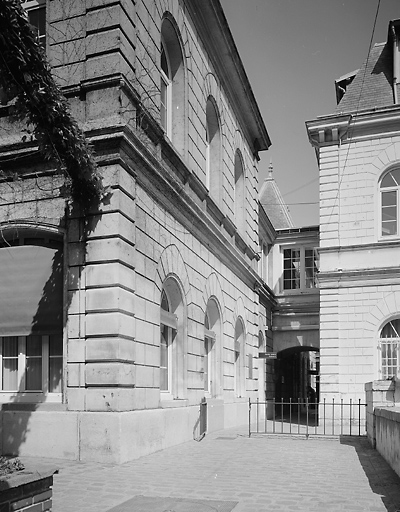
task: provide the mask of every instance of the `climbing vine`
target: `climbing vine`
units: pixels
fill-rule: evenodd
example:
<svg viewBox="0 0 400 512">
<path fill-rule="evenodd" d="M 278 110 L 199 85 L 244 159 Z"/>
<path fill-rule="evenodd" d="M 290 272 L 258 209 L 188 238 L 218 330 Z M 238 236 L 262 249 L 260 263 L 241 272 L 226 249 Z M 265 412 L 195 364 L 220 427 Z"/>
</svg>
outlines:
<svg viewBox="0 0 400 512">
<path fill-rule="evenodd" d="M 78 202 L 84 210 L 102 199 L 106 192 L 92 153 L 83 132 L 71 115 L 68 103 L 55 82 L 46 60 L 45 53 L 29 23 L 25 12 L 19 0 L 0 0 L 0 85 L 8 98 L 15 98 L 13 105 L 13 112 L 17 119 L 24 119 L 32 130 L 32 134 L 38 143 L 39 149 L 46 159 L 55 161 L 68 178 L 71 197 Z"/>
</svg>

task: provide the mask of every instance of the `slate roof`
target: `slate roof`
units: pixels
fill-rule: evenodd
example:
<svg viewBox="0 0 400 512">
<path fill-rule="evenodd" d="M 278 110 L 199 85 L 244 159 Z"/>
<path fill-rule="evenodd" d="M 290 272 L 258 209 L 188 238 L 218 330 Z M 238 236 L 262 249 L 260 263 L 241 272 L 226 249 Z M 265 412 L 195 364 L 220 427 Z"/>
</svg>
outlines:
<svg viewBox="0 0 400 512">
<path fill-rule="evenodd" d="M 394 102 L 392 86 L 393 75 L 392 66 L 392 51 L 390 46 L 386 42 L 373 45 L 368 58 L 358 71 L 354 79 L 348 87 L 337 107 L 336 112 L 341 113 L 349 113 L 354 111 L 367 110 L 379 107 L 391 106 Z"/>
<path fill-rule="evenodd" d="M 275 181 L 272 176 L 272 169 L 270 166 L 270 171 L 268 177 L 264 182 L 259 192 L 259 201 L 275 229 L 285 229 L 295 227 L 288 208 L 284 201 L 280 191 Z"/>
</svg>

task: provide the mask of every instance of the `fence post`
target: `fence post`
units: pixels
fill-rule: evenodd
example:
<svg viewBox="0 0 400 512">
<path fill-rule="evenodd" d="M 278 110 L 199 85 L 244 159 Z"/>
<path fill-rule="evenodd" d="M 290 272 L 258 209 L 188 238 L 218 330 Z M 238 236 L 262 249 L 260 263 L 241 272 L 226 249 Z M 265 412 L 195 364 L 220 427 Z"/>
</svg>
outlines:
<svg viewBox="0 0 400 512">
<path fill-rule="evenodd" d="M 249 439 L 251 436 L 251 398 L 249 398 Z"/>
</svg>

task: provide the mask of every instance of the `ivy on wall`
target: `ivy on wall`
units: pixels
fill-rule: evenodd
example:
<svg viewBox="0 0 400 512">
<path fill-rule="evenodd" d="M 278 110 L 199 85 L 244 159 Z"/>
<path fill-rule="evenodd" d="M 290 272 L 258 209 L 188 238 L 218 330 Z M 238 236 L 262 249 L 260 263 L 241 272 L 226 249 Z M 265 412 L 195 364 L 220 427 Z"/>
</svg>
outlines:
<svg viewBox="0 0 400 512">
<path fill-rule="evenodd" d="M 57 163 L 67 177 L 70 184 L 70 192 L 72 199 L 78 202 L 84 210 L 99 202 L 106 193 L 92 154 L 83 132 L 71 115 L 68 103 L 53 78 L 46 60 L 45 53 L 29 23 L 25 12 L 18 0 L 0 0 L 0 85 L 8 98 L 15 98 L 14 113 L 18 119 L 24 119 L 32 128 L 32 132 L 44 157 Z"/>
</svg>

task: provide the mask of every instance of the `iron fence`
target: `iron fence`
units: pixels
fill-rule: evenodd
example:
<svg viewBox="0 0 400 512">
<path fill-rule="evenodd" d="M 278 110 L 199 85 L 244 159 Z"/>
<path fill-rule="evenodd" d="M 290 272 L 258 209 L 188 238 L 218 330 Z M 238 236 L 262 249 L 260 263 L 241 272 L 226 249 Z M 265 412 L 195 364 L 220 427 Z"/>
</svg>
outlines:
<svg viewBox="0 0 400 512">
<path fill-rule="evenodd" d="M 322 402 L 312 402 L 307 399 L 290 400 L 269 400 L 252 402 L 249 398 L 249 437 L 253 434 L 276 434 L 303 435 L 307 437 L 312 435 L 321 436 L 336 436 L 340 435 L 357 436 L 366 436 L 366 404 L 356 399 L 345 403 L 343 399 L 329 402 L 324 399 Z"/>
</svg>

